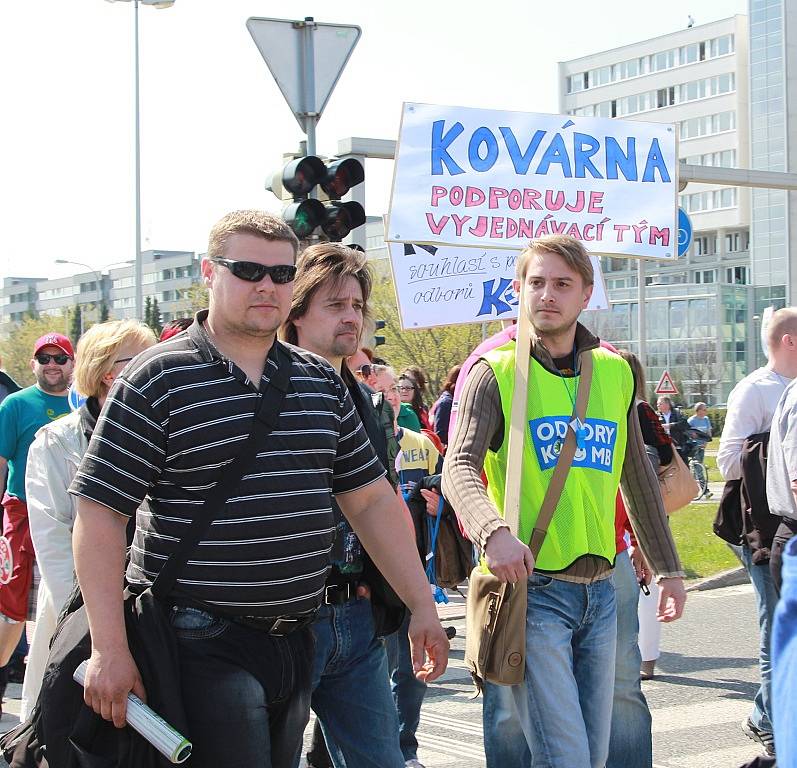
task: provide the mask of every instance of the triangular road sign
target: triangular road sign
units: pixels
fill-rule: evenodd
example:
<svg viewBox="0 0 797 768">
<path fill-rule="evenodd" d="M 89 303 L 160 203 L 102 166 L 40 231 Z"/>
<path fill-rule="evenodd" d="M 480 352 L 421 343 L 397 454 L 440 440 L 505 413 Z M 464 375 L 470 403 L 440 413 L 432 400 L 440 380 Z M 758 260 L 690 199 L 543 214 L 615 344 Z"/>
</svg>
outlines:
<svg viewBox="0 0 797 768">
<path fill-rule="evenodd" d="M 655 393 L 661 395 L 674 395 L 678 394 L 678 390 L 674 383 L 669 371 L 665 370 L 662 375 L 655 390 Z"/>
<path fill-rule="evenodd" d="M 306 129 L 304 116 L 310 114 L 317 120 L 323 111 L 336 84 L 349 58 L 361 35 L 361 28 L 355 25 L 318 23 L 311 20 L 299 21 L 281 19 L 252 17 L 247 20 L 246 25 L 256 45 L 302 129 Z M 309 79 L 314 85 L 306 94 L 304 73 L 305 61 L 304 41 L 307 29 L 312 35 L 314 67 Z"/>
</svg>

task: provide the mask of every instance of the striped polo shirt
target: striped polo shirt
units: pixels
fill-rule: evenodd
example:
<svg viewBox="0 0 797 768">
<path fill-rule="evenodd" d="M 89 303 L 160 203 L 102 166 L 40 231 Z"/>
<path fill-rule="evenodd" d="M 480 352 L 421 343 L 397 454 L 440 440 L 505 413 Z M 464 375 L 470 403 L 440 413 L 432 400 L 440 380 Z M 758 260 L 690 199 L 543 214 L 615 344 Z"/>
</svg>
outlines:
<svg viewBox="0 0 797 768">
<path fill-rule="evenodd" d="M 316 608 L 322 596 L 334 531 L 331 495 L 349 492 L 368 485 L 385 475 L 344 384 L 324 359 L 286 344 L 291 363 L 290 389 L 284 399 L 276 428 L 259 446 L 256 468 L 244 476 L 181 572 L 174 594 L 215 607 L 217 611 L 232 615 L 271 616 L 300 613 Z M 150 585 L 226 467 L 233 461 L 250 432 L 260 393 L 239 367 L 219 354 L 204 329 L 205 310 L 188 330 L 138 356 L 114 383 L 70 492 L 96 501 L 128 517 L 136 513 L 136 528 L 126 580 L 136 592 Z M 277 368 L 275 343 L 268 356 L 259 388 L 264 391 Z"/>
</svg>

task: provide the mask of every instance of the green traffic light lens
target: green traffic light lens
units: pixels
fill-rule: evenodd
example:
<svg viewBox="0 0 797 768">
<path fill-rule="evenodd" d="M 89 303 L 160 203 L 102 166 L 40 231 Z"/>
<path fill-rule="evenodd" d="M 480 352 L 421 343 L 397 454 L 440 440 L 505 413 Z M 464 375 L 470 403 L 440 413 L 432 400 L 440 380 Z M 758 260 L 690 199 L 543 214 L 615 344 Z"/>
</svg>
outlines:
<svg viewBox="0 0 797 768">
<path fill-rule="evenodd" d="M 306 210 L 300 210 L 297 213 L 295 218 L 291 226 L 298 238 L 303 239 L 309 237 L 315 228 L 315 226 Z"/>
</svg>

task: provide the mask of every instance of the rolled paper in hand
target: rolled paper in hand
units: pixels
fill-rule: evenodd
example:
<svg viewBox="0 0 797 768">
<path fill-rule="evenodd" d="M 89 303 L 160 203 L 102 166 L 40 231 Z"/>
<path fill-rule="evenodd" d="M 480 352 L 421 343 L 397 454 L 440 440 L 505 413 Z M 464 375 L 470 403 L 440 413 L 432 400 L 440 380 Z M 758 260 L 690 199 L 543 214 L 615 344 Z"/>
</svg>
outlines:
<svg viewBox="0 0 797 768">
<path fill-rule="evenodd" d="M 173 764 L 180 764 L 187 760 L 192 751 L 192 744 L 188 740 L 133 694 L 129 693 L 127 697 L 126 722 Z M 84 660 L 76 669 L 73 675 L 75 681 L 84 686 L 88 662 Z"/>
</svg>

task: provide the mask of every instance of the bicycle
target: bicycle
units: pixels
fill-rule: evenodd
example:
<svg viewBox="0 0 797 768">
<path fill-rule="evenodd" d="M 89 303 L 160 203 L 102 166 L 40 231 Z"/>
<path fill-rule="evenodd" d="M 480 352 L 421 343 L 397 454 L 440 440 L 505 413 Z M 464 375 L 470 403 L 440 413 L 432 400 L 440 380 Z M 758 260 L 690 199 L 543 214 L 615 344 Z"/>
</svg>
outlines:
<svg viewBox="0 0 797 768">
<path fill-rule="evenodd" d="M 707 470 L 703 462 L 697 459 L 698 451 L 711 438 L 699 429 L 689 428 L 684 431 L 684 443 L 675 447 L 698 485 L 699 491 L 692 501 L 709 498 L 713 495 L 708 486 L 708 475 Z"/>
</svg>

